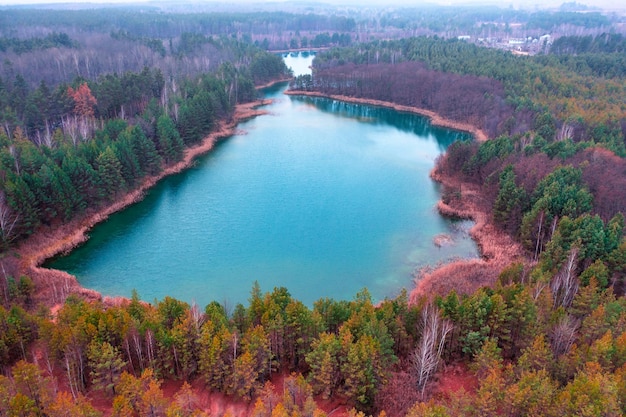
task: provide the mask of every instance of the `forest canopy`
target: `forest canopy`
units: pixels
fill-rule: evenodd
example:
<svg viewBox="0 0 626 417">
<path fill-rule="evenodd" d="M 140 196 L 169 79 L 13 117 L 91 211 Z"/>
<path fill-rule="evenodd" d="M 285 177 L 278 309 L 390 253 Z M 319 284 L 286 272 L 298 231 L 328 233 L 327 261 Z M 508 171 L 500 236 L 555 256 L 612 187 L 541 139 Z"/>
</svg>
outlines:
<svg viewBox="0 0 626 417">
<path fill-rule="evenodd" d="M 342 403 L 348 416 L 409 416 L 581 415 L 616 416 L 626 413 L 626 246 L 624 237 L 626 197 L 626 69 L 623 36 L 606 30 L 619 18 L 569 4 L 556 11 L 428 6 L 367 11 L 307 5 L 304 13 L 268 10 L 234 13 L 227 4 L 221 12 L 164 10 L 156 6 L 76 10 L 0 8 L 0 267 L 0 415 L 47 416 L 201 416 L 207 412 L 197 393 L 217 393 L 242 404 L 255 416 L 324 416 L 323 405 Z M 248 304 L 230 308 L 217 302 L 198 307 L 169 297 L 146 304 L 138 296 L 116 302 L 90 300 L 23 272 L 14 245 L 39 232 L 52 230 L 106 205 L 181 160 L 183 154 L 232 117 L 236 105 L 257 99 L 256 86 L 291 77 L 280 56 L 267 49 L 331 48 L 315 58 L 313 75 L 295 79 L 291 86 L 299 91 L 377 100 L 433 111 L 450 120 L 470 124 L 486 132 L 490 140 L 454 143 L 437 163 L 432 176 L 446 180 L 441 205 L 462 209 L 471 191 L 488 226 L 520 245 L 522 256 L 477 277 L 465 263 L 449 279 L 455 290 L 410 297 L 407 293 L 375 303 L 365 288 L 351 300 L 320 299 L 310 307 L 293 298 L 286 287 L 263 293 L 259 284 L 252 287 Z M 531 37 L 555 30 L 564 34 L 549 47 L 547 37 L 537 56 L 524 56 L 459 40 L 457 36 L 507 37 L 522 33 Z M 65 301 L 51 310 L 36 297 L 43 284 Z M 463 388 L 454 393 L 444 384 L 451 375 Z M 162 382 L 179 381 L 175 393 L 166 394 Z M 465 281 L 489 284 L 468 290 Z"/>
</svg>

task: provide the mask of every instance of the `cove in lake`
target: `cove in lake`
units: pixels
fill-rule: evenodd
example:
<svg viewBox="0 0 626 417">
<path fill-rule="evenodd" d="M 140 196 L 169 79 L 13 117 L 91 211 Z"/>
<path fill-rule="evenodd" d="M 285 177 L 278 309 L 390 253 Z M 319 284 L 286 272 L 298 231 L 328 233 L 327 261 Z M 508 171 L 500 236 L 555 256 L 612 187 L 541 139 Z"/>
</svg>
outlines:
<svg viewBox="0 0 626 417">
<path fill-rule="evenodd" d="M 130 296 L 133 289 L 147 302 L 170 296 L 203 306 L 214 300 L 232 307 L 235 303 L 247 301 L 254 281 L 258 281 L 264 292 L 283 285 L 296 298 L 311 306 L 319 298 L 351 299 L 366 286 L 376 301 L 397 295 L 401 288 L 412 288 L 414 272 L 422 267 L 459 257 L 478 257 L 477 247 L 465 232 L 472 223 L 451 221 L 440 216 L 434 207 L 440 196 L 439 186 L 428 177 L 436 158 L 454 141 L 469 139 L 468 134 L 431 126 L 425 118 L 382 108 L 340 102 L 321 98 L 284 96 L 285 84 L 263 91 L 274 102 L 266 108 L 271 113 L 243 123 L 238 127 L 246 132 L 224 140 L 187 171 L 164 179 L 148 192 L 144 200 L 116 214 L 92 230 L 88 242 L 68 255 L 51 260 L 44 266 L 60 269 L 76 275 L 81 285 L 111 296 Z M 451 234 L 455 244 L 438 248 L 432 240 L 439 234 Z M 303 67 L 306 58 L 288 57 Z"/>
</svg>

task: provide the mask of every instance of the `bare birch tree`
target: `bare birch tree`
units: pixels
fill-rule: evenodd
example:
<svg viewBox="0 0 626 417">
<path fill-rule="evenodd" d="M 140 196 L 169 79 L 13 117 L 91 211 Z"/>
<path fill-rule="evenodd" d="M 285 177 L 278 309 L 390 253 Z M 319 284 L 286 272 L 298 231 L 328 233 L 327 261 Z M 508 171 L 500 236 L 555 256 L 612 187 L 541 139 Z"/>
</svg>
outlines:
<svg viewBox="0 0 626 417">
<path fill-rule="evenodd" d="M 195 302 L 193 302 L 190 309 L 190 313 L 192 321 L 192 322 L 197 333 L 199 334 L 200 332 L 201 327 L 205 320 L 205 316 L 204 314 L 199 307 Z"/>
<path fill-rule="evenodd" d="M 416 378 L 417 387 L 423 397 L 425 388 L 430 379 L 438 367 L 448 333 L 454 328 L 450 321 L 441 318 L 440 314 L 438 309 L 429 303 L 422 311 L 422 318 L 421 323 L 423 328 L 422 337 L 418 345 L 412 355 L 412 369 Z"/>
<path fill-rule="evenodd" d="M 552 278 L 551 287 L 555 307 L 563 306 L 568 308 L 577 292 L 579 287 L 579 281 L 576 272 L 578 249 L 577 247 L 572 247 L 565 262 L 557 274 Z"/>
<path fill-rule="evenodd" d="M 79 141 L 78 122 L 77 118 L 74 114 L 73 116 L 67 116 L 62 119 L 62 123 L 64 134 L 70 137 L 72 143 L 75 147 L 78 145 Z"/>
<path fill-rule="evenodd" d="M 579 321 L 568 314 L 568 315 L 563 316 L 553 328 L 550 334 L 550 338 L 552 351 L 555 357 L 557 357 L 567 353 L 570 349 L 574 342 L 579 325 Z"/>
<path fill-rule="evenodd" d="M 5 193 L 2 191 L 0 191 L 0 238 L 2 242 L 6 243 L 10 243 L 16 237 L 15 228 L 17 221 L 18 223 L 19 216 L 12 210 L 7 201 Z"/>
<path fill-rule="evenodd" d="M 544 217 L 544 211 L 541 211 L 540 216 L 538 227 L 537 237 L 535 250 L 534 255 L 534 261 L 537 261 L 540 252 L 541 236 Z"/>
<path fill-rule="evenodd" d="M 559 141 L 563 141 L 569 139 L 573 137 L 574 130 L 573 126 L 567 123 L 563 123 L 562 127 L 561 128 L 557 134 L 556 140 Z"/>
</svg>

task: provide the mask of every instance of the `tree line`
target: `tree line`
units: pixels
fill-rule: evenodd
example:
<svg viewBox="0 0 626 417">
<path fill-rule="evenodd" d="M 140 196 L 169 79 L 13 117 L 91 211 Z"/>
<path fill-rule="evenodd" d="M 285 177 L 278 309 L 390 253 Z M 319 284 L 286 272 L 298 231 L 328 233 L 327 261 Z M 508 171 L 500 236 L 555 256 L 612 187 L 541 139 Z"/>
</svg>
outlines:
<svg viewBox="0 0 626 417">
<path fill-rule="evenodd" d="M 623 181 L 626 129 L 626 115 L 618 104 L 624 85 L 620 77 L 608 78 L 573 73 L 557 63 L 551 66 L 550 61 L 516 57 L 508 53 L 483 49 L 457 41 L 418 38 L 405 40 L 370 44 L 363 47 L 329 51 L 316 57 L 314 77 L 302 77 L 291 84 L 296 88 L 382 100 L 431 109 L 452 120 L 472 123 L 488 132 L 493 139 L 483 143 L 457 143 L 451 146 L 446 155 L 438 164 L 438 171 L 481 187 L 496 224 L 522 243 L 536 261 L 547 252 L 560 255 L 550 263 L 552 268 L 560 268 L 567 252 L 577 248 L 576 269 L 582 272 L 593 265 L 607 269 L 601 282 L 616 284 L 621 292 L 623 277 L 621 270 L 609 267 L 612 252 L 619 247 L 626 199 Z M 571 80 L 586 81 L 586 85 L 574 86 Z M 454 198 L 452 191 L 447 198 Z"/>
<path fill-rule="evenodd" d="M 143 6 L 139 9 L 131 7 L 111 7 L 100 9 L 46 9 L 5 7 L 0 18 L 0 74 L 10 78 L 19 72 L 33 88 L 42 80 L 49 84 L 65 82 L 77 76 L 92 79 L 107 73 L 139 72 L 144 66 L 160 68 L 165 75 L 178 74 L 194 75 L 215 69 L 223 62 L 236 60 L 232 41 L 273 50 L 315 47 L 347 46 L 357 42 L 367 42 L 378 39 L 395 39 L 418 35 L 441 36 L 448 38 L 465 35 L 494 39 L 546 34 L 544 29 L 531 29 L 528 25 L 514 26 L 510 23 L 530 22 L 534 16 L 542 13 L 498 8 L 493 6 L 480 8 L 425 6 L 416 8 L 348 9 L 326 6 L 308 8 L 293 6 L 294 12 L 275 11 L 271 7 L 253 12 L 233 12 L 225 4 L 210 12 L 197 5 L 198 11 L 191 14 L 171 6 L 167 8 Z M 561 12 L 543 13 L 552 23 L 558 16 L 559 26 L 551 30 L 554 35 L 580 33 L 594 35 L 618 29 L 611 18 L 599 14 L 592 25 L 587 22 L 594 13 Z M 196 37 L 211 39 L 190 49 L 187 41 Z M 574 28 L 564 32 L 561 28 Z"/>
<path fill-rule="evenodd" d="M 551 44 L 549 55 L 537 58 L 541 62 L 548 62 L 552 65 L 560 65 L 571 71 L 583 75 L 606 78 L 626 78 L 626 60 L 623 55 L 626 48 L 626 41 L 621 33 L 603 33 L 595 36 L 564 36 L 557 39 Z"/>
<path fill-rule="evenodd" d="M 108 32 L 113 29 L 131 33 L 136 36 L 165 39 L 178 37 L 185 32 L 201 33 L 218 36 L 239 33 L 268 35 L 285 31 L 326 31 L 351 32 L 355 27 L 355 19 L 335 13 L 327 14 L 303 13 L 290 13 L 279 11 L 231 12 L 212 12 L 200 11 L 192 13 L 163 10 L 155 6 L 142 6 L 140 10 L 132 6 L 119 7 L 76 9 L 65 10 L 61 8 L 4 8 L 1 20 L 4 30 L 19 28 L 71 28 L 71 32 Z"/>
<path fill-rule="evenodd" d="M 138 300 L 138 294 L 116 306 L 107 306 L 70 296 L 52 321 L 46 309 L 34 314 L 24 311 L 30 301 L 28 285 L 14 286 L 10 307 L 0 307 L 0 357 L 7 376 L 0 376 L 0 411 L 8 415 L 33 415 L 62 416 L 61 404 L 73 410 L 74 416 L 100 415 L 84 396 L 97 391 L 112 404 L 113 416 L 164 415 L 182 416 L 201 415 L 197 386 L 253 405 L 253 416 L 293 415 L 324 416 L 317 402 L 331 399 L 355 408 L 351 415 L 437 416 L 480 416 L 515 415 L 576 416 L 583 407 L 598 416 L 617 416 L 626 411 L 624 400 L 626 381 L 626 298 L 616 296 L 606 281 L 606 268 L 578 272 L 576 260 L 589 257 L 590 246 L 574 246 L 559 255 L 565 259 L 561 266 L 553 268 L 554 252 L 531 268 L 515 262 L 503 270 L 494 286 L 468 294 L 449 293 L 409 304 L 405 293 L 375 304 L 365 289 L 348 302 L 322 298 L 311 308 L 292 298 L 285 287 L 264 294 L 255 283 L 247 305 L 238 304 L 231 312 L 215 301 L 202 308 L 167 297 L 150 305 Z M 438 375 L 449 366 L 463 366 L 474 382 L 473 390 L 438 393 Z M 622 237 L 623 221 L 609 223 L 605 229 L 619 245 L 612 253 L 615 268 L 626 268 L 626 243 Z M 167 401 L 160 387 L 161 380 L 185 381 L 172 400 Z M 284 382 L 282 395 L 270 382 L 277 373 L 293 375 Z M 566 232 L 563 221 L 556 234 Z M 31 364 L 37 351 L 37 365 Z"/>
<path fill-rule="evenodd" d="M 412 107 L 433 111 L 445 118 L 474 125 L 484 131 L 490 136 L 495 136 L 503 132 L 508 126 L 503 126 L 512 116 L 515 110 L 507 103 L 502 83 L 485 77 L 463 76 L 452 73 L 442 73 L 428 69 L 422 62 L 400 62 L 393 65 L 381 64 L 358 65 L 352 64 L 340 65 L 317 72 L 314 76 L 302 76 L 291 83 L 291 89 L 307 91 L 319 91 L 326 94 L 375 99 Z"/>
<path fill-rule="evenodd" d="M 622 34 L 618 33 L 604 33 L 597 36 L 564 36 L 559 38 L 554 41 L 550 49 L 550 54 L 563 55 L 574 55 L 590 53 L 622 53 L 626 51 L 626 40 Z"/>
<path fill-rule="evenodd" d="M 35 38 L 21 39 L 13 37 L 11 38 L 0 38 L 0 51 L 4 52 L 10 50 L 19 55 L 28 52 L 39 49 L 46 49 L 58 47 L 62 47 L 71 48 L 76 46 L 76 43 L 65 33 L 54 33 L 54 32 L 43 38 Z"/>
<path fill-rule="evenodd" d="M 349 44 L 355 24 L 353 19 L 336 15 L 296 14 L 281 12 L 242 13 L 184 13 L 164 12 L 149 7 L 140 12 L 129 8 L 110 8 L 95 10 L 28 9 L 6 8 L 0 18 L 0 76 L 11 81 L 19 73 L 29 86 L 34 88 L 42 81 L 53 86 L 79 77 L 91 80 L 107 74 L 133 72 L 140 72 L 144 67 L 157 68 L 167 77 L 194 76 L 217 70 L 222 63 L 230 62 L 237 66 L 247 66 L 251 55 L 258 49 L 287 49 L 292 41 L 304 47 L 318 47 Z"/>
<path fill-rule="evenodd" d="M 490 90 L 480 86 L 480 77 L 485 77 L 495 83 L 501 83 L 506 104 L 514 109 L 514 113 L 503 111 L 500 116 L 496 114 L 488 123 L 501 127 L 495 130 L 496 134 L 523 134 L 530 131 L 549 142 L 570 139 L 575 142 L 592 141 L 606 147 L 620 156 L 626 156 L 624 137 L 626 133 L 626 115 L 620 103 L 625 93 L 620 69 L 612 77 L 609 73 L 599 76 L 583 68 L 572 69 L 557 61 L 538 57 L 520 57 L 504 51 L 482 48 L 461 41 L 420 37 L 396 41 L 376 42 L 351 48 L 336 48 L 316 57 L 314 77 L 327 77 L 331 70 L 337 74 L 346 63 L 356 64 L 352 78 L 362 78 L 368 74 L 371 64 L 385 64 L 392 71 L 394 66 L 401 62 L 420 62 L 443 79 L 457 73 L 467 80 L 466 84 L 476 84 L 477 93 L 484 91 L 486 101 L 491 100 Z M 435 94 L 447 95 L 446 88 L 453 90 L 458 86 L 450 83 L 438 89 Z M 398 89 L 411 91 L 409 86 L 397 85 Z M 417 83 L 409 78 L 397 83 Z M 607 54 L 595 54 L 602 60 Z M 482 117 L 477 110 L 475 117 Z"/>
<path fill-rule="evenodd" d="M 287 71 L 280 57 L 258 51 L 248 57 L 249 67 L 237 68 L 231 64 L 223 64 L 216 72 L 191 78 L 166 79 L 158 69 L 145 68 L 139 73 L 127 72 L 122 75 L 109 74 L 92 81 L 77 79 L 71 84 L 61 84 L 53 90 L 43 83 L 31 91 L 19 74 L 11 85 L 0 80 L 0 103 L 4 109 L 0 134 L 0 230 L 3 249 L 34 232 L 42 225 L 57 226 L 83 213 L 88 208 L 97 208 L 112 201 L 121 194 L 135 188 L 144 177 L 158 174 L 165 167 L 181 160 L 185 148 L 196 144 L 216 127 L 219 122 L 231 117 L 235 104 L 250 101 L 256 98 L 255 84 L 282 77 Z"/>
</svg>

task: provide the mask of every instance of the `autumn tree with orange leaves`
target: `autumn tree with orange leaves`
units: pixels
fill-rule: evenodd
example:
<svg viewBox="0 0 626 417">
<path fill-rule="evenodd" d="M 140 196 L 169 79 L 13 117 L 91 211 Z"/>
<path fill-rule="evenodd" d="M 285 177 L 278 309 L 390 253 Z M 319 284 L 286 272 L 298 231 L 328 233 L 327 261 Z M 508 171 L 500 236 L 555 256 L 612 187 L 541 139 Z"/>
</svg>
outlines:
<svg viewBox="0 0 626 417">
<path fill-rule="evenodd" d="M 65 133 L 70 136 L 75 146 L 81 138 L 84 140 L 91 136 L 94 128 L 93 124 L 94 114 L 94 108 L 97 103 L 96 99 L 93 95 L 87 83 L 82 83 L 76 90 L 69 86 L 67 92 L 68 96 L 72 98 L 74 102 L 74 115 L 72 118 L 68 117 L 63 120 L 63 124 Z"/>
<path fill-rule="evenodd" d="M 96 99 L 93 95 L 87 83 L 82 83 L 75 91 L 72 87 L 68 87 L 67 93 L 74 101 L 74 111 L 76 115 L 86 118 L 92 118 L 94 115 L 94 108 L 97 103 Z"/>
</svg>

